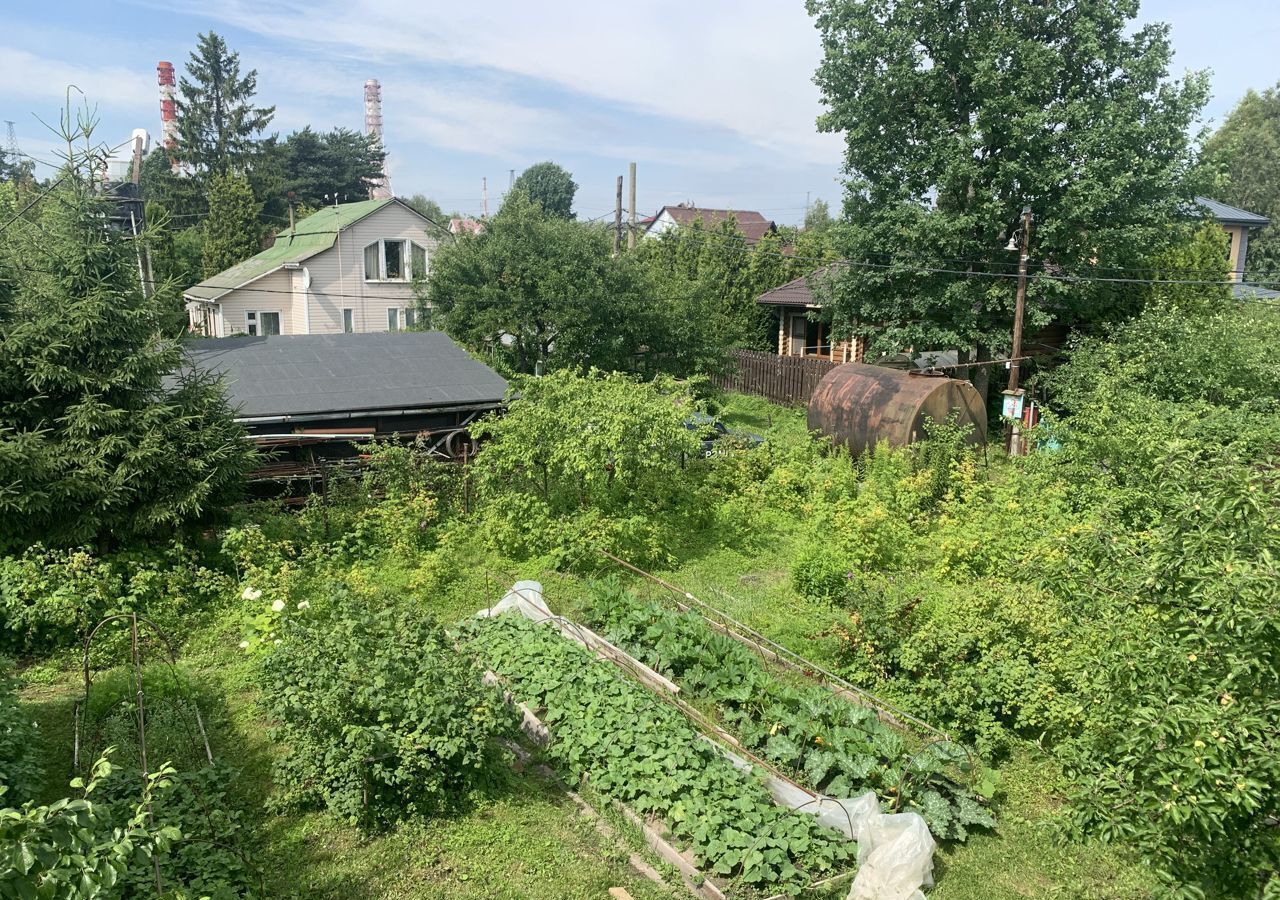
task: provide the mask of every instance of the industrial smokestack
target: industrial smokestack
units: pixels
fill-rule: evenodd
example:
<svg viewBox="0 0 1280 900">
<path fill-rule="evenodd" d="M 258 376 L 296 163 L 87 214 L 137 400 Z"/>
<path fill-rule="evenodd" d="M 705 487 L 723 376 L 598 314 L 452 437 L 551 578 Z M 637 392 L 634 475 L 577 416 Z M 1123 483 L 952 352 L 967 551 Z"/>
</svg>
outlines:
<svg viewBox="0 0 1280 900">
<path fill-rule="evenodd" d="M 162 143 L 169 153 L 175 172 L 178 164 L 173 159 L 173 151 L 177 148 L 178 138 L 175 93 L 176 82 L 173 63 L 161 60 L 157 65 L 162 129 L 161 127 Z"/>
<path fill-rule="evenodd" d="M 365 81 L 364 90 L 365 120 L 365 134 L 375 136 L 379 147 L 383 147 L 383 120 L 381 108 L 381 91 L 380 84 L 375 78 Z M 370 198 L 375 199 L 387 199 L 393 196 L 384 160 L 380 177 L 370 187 Z"/>
</svg>

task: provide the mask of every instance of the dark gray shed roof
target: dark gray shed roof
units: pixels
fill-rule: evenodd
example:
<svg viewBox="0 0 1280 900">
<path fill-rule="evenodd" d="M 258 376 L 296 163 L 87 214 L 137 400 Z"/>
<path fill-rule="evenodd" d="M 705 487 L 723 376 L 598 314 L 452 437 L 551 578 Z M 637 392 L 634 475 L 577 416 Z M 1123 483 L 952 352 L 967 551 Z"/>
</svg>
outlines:
<svg viewBox="0 0 1280 900">
<path fill-rule="evenodd" d="M 1202 196 L 1196 196 L 1195 201 L 1196 205 L 1205 209 L 1221 224 L 1228 224 L 1243 225 L 1251 227 L 1261 227 L 1267 225 L 1271 221 L 1267 217 Z"/>
<path fill-rule="evenodd" d="M 1280 291 L 1247 283 L 1237 283 L 1232 284 L 1232 294 L 1234 298 L 1244 300 L 1257 299 L 1273 301 L 1280 297 Z"/>
<path fill-rule="evenodd" d="M 187 356 L 197 368 L 224 374 L 229 397 L 240 418 L 290 416 L 499 404 L 506 394 L 507 382 L 486 366 L 472 358 L 441 331 L 321 335 L 284 335 L 193 340 L 186 345 Z"/>
</svg>

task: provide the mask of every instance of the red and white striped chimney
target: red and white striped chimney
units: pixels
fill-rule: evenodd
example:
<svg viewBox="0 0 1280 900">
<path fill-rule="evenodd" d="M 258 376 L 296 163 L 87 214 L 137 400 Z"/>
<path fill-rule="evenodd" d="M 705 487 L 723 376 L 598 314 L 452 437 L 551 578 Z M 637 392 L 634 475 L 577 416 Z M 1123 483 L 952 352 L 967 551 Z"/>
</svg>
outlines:
<svg viewBox="0 0 1280 900">
<path fill-rule="evenodd" d="M 162 141 L 166 149 L 172 151 L 177 145 L 178 141 L 176 107 L 174 95 L 176 82 L 173 63 L 161 60 L 157 65 L 162 128 Z"/>
</svg>

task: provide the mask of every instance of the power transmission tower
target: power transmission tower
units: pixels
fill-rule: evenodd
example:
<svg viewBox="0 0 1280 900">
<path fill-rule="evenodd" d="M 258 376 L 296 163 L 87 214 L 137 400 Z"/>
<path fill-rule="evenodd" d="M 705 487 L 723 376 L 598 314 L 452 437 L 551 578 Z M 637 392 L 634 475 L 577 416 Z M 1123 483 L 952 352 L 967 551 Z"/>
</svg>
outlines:
<svg viewBox="0 0 1280 900">
<path fill-rule="evenodd" d="M 5 150 L 5 155 L 10 158 L 10 164 L 16 166 L 20 153 L 17 143 L 15 126 L 15 122 L 11 120 L 5 120 L 7 130 Z"/>
</svg>

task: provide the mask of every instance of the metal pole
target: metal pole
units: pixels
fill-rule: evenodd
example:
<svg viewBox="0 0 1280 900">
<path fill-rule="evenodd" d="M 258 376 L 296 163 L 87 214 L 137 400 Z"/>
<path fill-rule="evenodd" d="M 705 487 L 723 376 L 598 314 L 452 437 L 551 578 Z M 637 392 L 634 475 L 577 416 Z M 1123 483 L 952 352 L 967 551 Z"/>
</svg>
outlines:
<svg viewBox="0 0 1280 900">
<path fill-rule="evenodd" d="M 1029 245 L 1033 221 L 1030 205 L 1024 207 L 1022 215 L 1022 232 L 1014 319 L 1009 374 L 1008 391 L 1016 391 L 1019 386 L 1021 352 L 1029 253 Z M 1006 435 L 1006 448 L 1013 455 L 1021 455 L 1019 423 L 1011 420 Z"/>
<path fill-rule="evenodd" d="M 629 195 L 629 204 L 630 208 L 629 215 L 628 249 L 634 249 L 636 241 L 636 224 L 637 220 L 636 205 L 636 182 L 637 164 L 633 161 L 629 167 L 630 182 Z"/>
<path fill-rule="evenodd" d="M 613 253 L 615 257 L 619 255 L 621 249 L 622 231 L 623 175 L 617 176 L 616 191 L 615 222 L 615 229 Z"/>
</svg>

